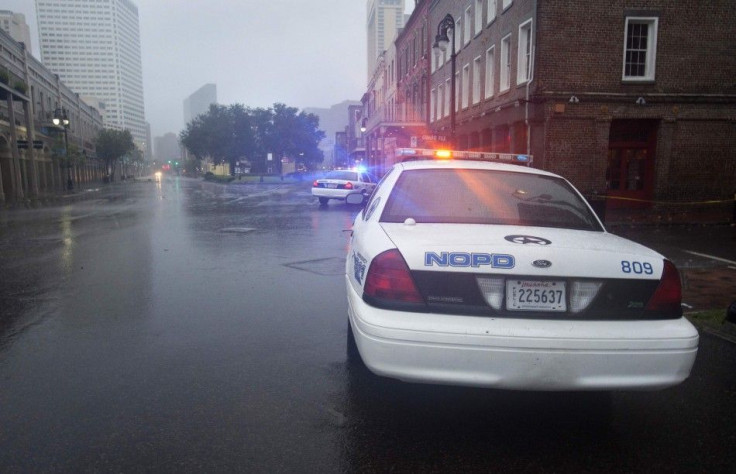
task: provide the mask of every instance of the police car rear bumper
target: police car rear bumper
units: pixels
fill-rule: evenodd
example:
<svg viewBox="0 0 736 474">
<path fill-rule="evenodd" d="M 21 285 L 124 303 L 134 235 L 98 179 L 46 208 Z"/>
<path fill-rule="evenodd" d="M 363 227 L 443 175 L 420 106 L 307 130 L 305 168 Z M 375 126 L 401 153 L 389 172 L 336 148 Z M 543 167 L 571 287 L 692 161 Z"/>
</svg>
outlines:
<svg viewBox="0 0 736 474">
<path fill-rule="evenodd" d="M 318 197 L 323 197 L 331 199 L 339 199 L 344 200 L 348 194 L 355 192 L 354 190 L 342 189 L 318 188 L 312 188 L 312 195 Z"/>
<path fill-rule="evenodd" d="M 475 386 L 525 390 L 568 390 L 659 389 L 682 383 L 689 375 L 697 353 L 698 332 L 686 319 L 647 321 L 565 321 L 516 319 L 400 312 L 374 308 L 365 303 L 348 282 L 349 316 L 357 346 L 365 365 L 376 374 L 412 382 Z"/>
</svg>

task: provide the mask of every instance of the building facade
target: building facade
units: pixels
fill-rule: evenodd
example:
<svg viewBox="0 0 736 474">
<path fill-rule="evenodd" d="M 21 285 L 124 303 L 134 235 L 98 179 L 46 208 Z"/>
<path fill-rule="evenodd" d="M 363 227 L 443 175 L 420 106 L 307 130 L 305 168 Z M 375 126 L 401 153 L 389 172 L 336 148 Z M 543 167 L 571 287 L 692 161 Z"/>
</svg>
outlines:
<svg viewBox="0 0 736 474">
<path fill-rule="evenodd" d="M 156 165 L 165 164 L 172 164 L 183 160 L 182 151 L 177 134 L 172 133 L 168 133 L 159 137 L 155 137 L 154 142 L 154 153 Z"/>
<path fill-rule="evenodd" d="M 0 27 L 16 41 L 20 43 L 23 43 L 28 51 L 32 51 L 30 29 L 23 14 L 5 10 L 0 10 Z"/>
<path fill-rule="evenodd" d="M 29 199 L 36 199 L 67 190 L 70 179 L 74 187 L 100 180 L 105 172 L 105 164 L 96 159 L 94 140 L 103 125 L 102 117 L 98 111 L 81 100 L 80 96 L 64 84 L 59 78 L 33 57 L 24 45 L 14 40 L 4 31 L 0 31 L 0 203 L 22 202 Z M 69 121 L 65 140 L 63 128 L 53 124 L 54 115 L 65 114 Z"/>
<path fill-rule="evenodd" d="M 455 35 L 455 77 L 451 78 L 452 51 L 432 54 L 429 122 L 436 135 L 452 137 L 450 94 L 455 94 L 454 146 L 459 149 L 526 154 L 533 155 L 534 166 L 564 175 L 586 194 L 607 196 L 607 208 L 666 208 L 670 211 L 719 208 L 730 213 L 736 181 L 736 89 L 733 79 L 736 68 L 736 42 L 729 39 L 736 33 L 736 11 L 728 0 L 696 4 L 671 0 L 654 0 L 631 3 L 623 0 L 591 1 L 582 9 L 579 3 L 560 0 L 432 0 L 428 13 L 430 27 L 435 27 L 450 13 L 456 26 L 447 33 Z"/>
<path fill-rule="evenodd" d="M 129 129 L 138 147 L 145 150 L 146 136 L 138 8 L 131 0 L 35 0 L 42 62 L 61 78 L 62 82 L 82 96 L 96 98 L 105 104 L 105 127 L 121 130 Z"/>
<path fill-rule="evenodd" d="M 368 80 L 370 81 L 376 67 L 380 55 L 390 47 L 399 31 L 404 26 L 404 20 L 405 0 L 367 0 L 367 70 Z"/>
<path fill-rule="evenodd" d="M 429 83 L 430 29 L 428 23 L 428 7 L 431 0 L 419 0 L 405 25 L 399 32 L 394 41 L 379 58 L 363 99 L 364 105 L 363 110 L 365 129 L 365 143 L 367 164 L 376 174 L 381 174 L 395 163 L 394 149 L 402 147 L 417 146 L 433 140 L 427 126 L 429 107 Z"/>
<path fill-rule="evenodd" d="M 209 105 L 217 103 L 217 90 L 216 85 L 212 83 L 209 83 L 204 85 L 185 99 L 183 102 L 184 120 L 185 126 L 200 114 L 205 114 L 209 109 Z"/>
</svg>

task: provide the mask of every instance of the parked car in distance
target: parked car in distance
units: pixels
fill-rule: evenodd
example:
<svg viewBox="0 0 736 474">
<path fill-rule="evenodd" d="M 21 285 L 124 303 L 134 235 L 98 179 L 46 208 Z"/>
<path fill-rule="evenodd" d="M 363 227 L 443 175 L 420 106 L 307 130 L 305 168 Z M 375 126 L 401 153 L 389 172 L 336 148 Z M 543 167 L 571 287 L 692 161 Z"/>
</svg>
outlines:
<svg viewBox="0 0 736 474">
<path fill-rule="evenodd" d="M 363 201 L 371 194 L 377 183 L 377 179 L 368 173 L 358 170 L 334 170 L 329 172 L 322 178 L 317 179 L 313 182 L 312 195 L 319 199 L 320 204 L 327 204 L 330 199 L 343 200 L 344 202 L 349 195 L 357 195 L 363 198 L 359 201 Z"/>
</svg>

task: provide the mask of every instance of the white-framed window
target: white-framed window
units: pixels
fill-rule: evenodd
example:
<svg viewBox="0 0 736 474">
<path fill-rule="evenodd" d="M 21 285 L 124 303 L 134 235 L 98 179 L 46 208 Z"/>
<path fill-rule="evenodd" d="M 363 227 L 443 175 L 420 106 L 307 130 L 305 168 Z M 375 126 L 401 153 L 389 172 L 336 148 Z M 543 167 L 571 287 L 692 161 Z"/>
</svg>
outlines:
<svg viewBox="0 0 736 474">
<path fill-rule="evenodd" d="M 531 79 L 532 67 L 532 21 L 531 19 L 519 25 L 519 34 L 517 70 L 517 84 L 522 84 Z"/>
<path fill-rule="evenodd" d="M 513 0 L 502 0 L 502 10 L 504 11 L 509 8 L 512 4 Z"/>
<path fill-rule="evenodd" d="M 483 4 L 484 0 L 475 0 L 474 23 L 475 26 L 474 31 L 476 36 L 482 32 L 483 24 Z"/>
<path fill-rule="evenodd" d="M 495 20 L 497 13 L 497 0 L 487 0 L 487 23 L 490 23 Z"/>
<path fill-rule="evenodd" d="M 462 108 L 468 108 L 471 100 L 470 95 L 470 64 L 465 64 L 462 71 Z"/>
<path fill-rule="evenodd" d="M 436 111 L 437 105 L 437 91 L 436 89 L 432 89 L 430 95 L 430 122 L 434 122 L 436 120 L 437 114 L 436 115 L 437 109 Z"/>
<path fill-rule="evenodd" d="M 511 67 L 511 36 L 510 34 L 501 39 L 500 76 L 499 92 L 507 91 L 510 87 Z"/>
<path fill-rule="evenodd" d="M 464 13 L 464 29 L 463 44 L 466 45 L 470 42 L 472 34 L 472 11 L 471 6 L 468 6 Z"/>
<path fill-rule="evenodd" d="M 485 99 L 492 97 L 494 94 L 495 82 L 494 78 L 495 70 L 495 46 L 491 46 L 486 52 L 485 75 Z"/>
<path fill-rule="evenodd" d="M 479 103 L 481 98 L 481 56 L 477 56 L 473 61 L 472 82 L 472 103 L 475 104 Z"/>
<path fill-rule="evenodd" d="M 655 81 L 657 37 L 658 31 L 658 17 L 627 17 L 626 21 L 624 42 L 623 75 L 622 80 L 627 81 Z"/>
<path fill-rule="evenodd" d="M 462 21 L 463 20 L 459 19 L 456 21 L 455 28 L 455 53 L 459 52 L 463 43 L 462 38 L 463 38 L 462 33 Z"/>
</svg>

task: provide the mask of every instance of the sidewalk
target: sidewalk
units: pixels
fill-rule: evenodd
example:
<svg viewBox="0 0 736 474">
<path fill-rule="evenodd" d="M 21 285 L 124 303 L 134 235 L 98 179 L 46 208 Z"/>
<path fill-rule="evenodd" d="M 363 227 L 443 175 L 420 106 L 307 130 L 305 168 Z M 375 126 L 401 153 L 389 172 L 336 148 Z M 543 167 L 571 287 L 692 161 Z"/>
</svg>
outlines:
<svg viewBox="0 0 736 474">
<path fill-rule="evenodd" d="M 125 181 L 116 181 L 112 183 L 104 183 L 100 181 L 89 182 L 78 185 L 71 191 L 67 190 L 43 194 L 34 199 L 28 198 L 15 202 L 6 202 L 0 205 L 0 211 L 6 210 L 11 211 L 14 209 L 32 209 L 42 207 L 63 205 L 88 199 L 93 199 L 98 197 L 104 192 L 110 192 L 117 189 L 124 189 L 125 185 L 149 181 L 145 178 L 138 178 Z"/>
</svg>

